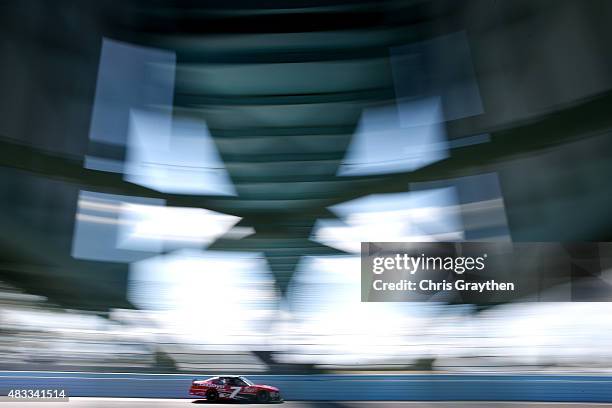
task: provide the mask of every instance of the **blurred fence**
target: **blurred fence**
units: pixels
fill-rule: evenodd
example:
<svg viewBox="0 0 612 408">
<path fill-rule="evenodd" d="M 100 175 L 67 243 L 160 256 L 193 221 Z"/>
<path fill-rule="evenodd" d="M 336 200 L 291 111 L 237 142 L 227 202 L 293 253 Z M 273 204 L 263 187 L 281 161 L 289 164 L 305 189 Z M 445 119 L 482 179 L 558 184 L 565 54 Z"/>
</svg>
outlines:
<svg viewBox="0 0 612 408">
<path fill-rule="evenodd" d="M 261 375 L 248 376 L 255 382 L 273 385 L 280 388 L 286 400 L 369 400 L 373 401 L 394 400 L 439 401 L 556 401 L 579 402 L 612 402 L 612 376 L 566 375 L 472 375 L 417 374 L 411 375 Z M 64 389 L 69 396 L 179 398 L 189 398 L 188 389 L 193 376 L 179 375 L 112 374 L 29 372 L 0 372 L 0 395 L 6 395 L 10 389 Z"/>
</svg>

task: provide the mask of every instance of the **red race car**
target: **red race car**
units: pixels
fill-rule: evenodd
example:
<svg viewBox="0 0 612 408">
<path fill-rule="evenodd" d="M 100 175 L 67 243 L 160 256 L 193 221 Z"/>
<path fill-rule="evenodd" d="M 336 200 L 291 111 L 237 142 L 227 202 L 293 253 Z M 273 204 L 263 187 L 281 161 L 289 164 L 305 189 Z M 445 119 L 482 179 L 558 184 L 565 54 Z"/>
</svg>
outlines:
<svg viewBox="0 0 612 408">
<path fill-rule="evenodd" d="M 278 388 L 267 385 L 261 385 L 255 384 L 243 376 L 219 376 L 203 380 L 193 380 L 189 393 L 191 395 L 205 397 L 207 401 L 212 402 L 220 400 L 228 400 L 247 401 L 263 403 L 274 402 L 283 402 Z"/>
</svg>

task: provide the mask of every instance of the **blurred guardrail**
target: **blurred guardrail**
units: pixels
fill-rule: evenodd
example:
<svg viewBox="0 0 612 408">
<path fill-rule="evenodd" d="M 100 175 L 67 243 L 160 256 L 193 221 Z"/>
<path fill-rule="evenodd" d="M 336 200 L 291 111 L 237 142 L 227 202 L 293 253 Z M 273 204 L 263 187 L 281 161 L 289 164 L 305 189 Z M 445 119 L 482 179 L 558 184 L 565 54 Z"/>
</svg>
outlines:
<svg viewBox="0 0 612 408">
<path fill-rule="evenodd" d="M 371 400 L 376 401 L 393 400 L 440 401 L 549 401 L 612 402 L 612 376 L 569 375 L 435 374 L 416 374 L 412 375 L 253 375 L 248 377 L 255 382 L 279 387 L 286 400 Z M 0 395 L 6 395 L 10 389 L 65 389 L 69 396 L 178 398 L 190 398 L 187 391 L 194 376 L 166 374 L 121 374 L 42 372 L 0 372 Z M 207 378 L 203 374 L 197 378 Z"/>
</svg>

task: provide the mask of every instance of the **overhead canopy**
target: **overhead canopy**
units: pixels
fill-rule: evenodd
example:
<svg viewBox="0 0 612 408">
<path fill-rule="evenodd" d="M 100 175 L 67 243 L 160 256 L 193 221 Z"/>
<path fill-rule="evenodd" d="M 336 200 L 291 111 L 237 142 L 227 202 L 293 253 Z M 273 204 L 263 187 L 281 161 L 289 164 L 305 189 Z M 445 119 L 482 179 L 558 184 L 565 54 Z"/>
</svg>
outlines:
<svg viewBox="0 0 612 408">
<path fill-rule="evenodd" d="M 302 256 L 336 254 L 339 250 L 311 239 L 317 219 L 337 219 L 330 206 L 369 195 L 410 191 L 412 183 L 430 182 L 489 172 L 494 164 L 611 130 L 612 116 L 606 111 L 612 100 L 610 77 L 584 90 L 578 89 L 548 110 L 519 109 L 528 94 L 504 96 L 489 82 L 501 71 L 488 58 L 500 47 L 510 48 L 510 39 L 486 42 L 493 23 L 472 19 L 482 11 L 481 6 L 452 1 L 392 1 L 384 2 L 304 1 L 287 8 L 274 1 L 257 10 L 238 3 L 208 2 L 200 7 L 192 2 L 152 2 L 131 1 L 113 5 L 84 2 L 73 10 L 83 21 L 67 24 L 58 13 L 43 13 L 37 29 L 54 31 L 46 41 L 57 46 L 43 49 L 31 40 L 32 30 L 9 21 L 35 21 L 30 13 L 41 13 L 51 6 L 8 8 L 1 19 L 20 50 L 20 59 L 8 61 L 1 70 L 3 84 L 24 66 L 28 73 L 20 78 L 31 85 L 8 87 L 7 96 L 26 94 L 21 121 L 34 122 L 29 126 L 0 126 L 0 162 L 3 180 L 3 236 L 0 253 L 4 262 L 0 276 L 71 307 L 101 309 L 130 306 L 125 299 L 126 264 L 73 260 L 70 249 L 79 190 L 161 199 L 171 206 L 198 207 L 241 217 L 239 226 L 252 227 L 256 233 L 240 240 L 220 238 L 209 247 L 217 250 L 261 252 L 265 255 L 280 291 L 284 293 Z M 201 122 L 207 127 L 237 194 L 230 196 L 169 193 L 125 181 L 121 174 L 85 168 L 82 160 L 89 147 L 88 130 L 99 60 L 101 38 L 176 52 L 173 116 Z M 434 38 L 465 31 L 483 108 L 463 117 L 446 118 L 441 125 L 449 143 L 447 157 L 416 168 L 385 174 L 339 175 L 350 145 L 359 131 L 364 110 L 398 106 L 402 101 L 397 86 L 396 58 L 403 46 L 416 44 L 423 49 Z M 530 216 L 513 211 L 511 195 L 506 200 L 511 233 L 515 239 L 557 239 L 554 229 L 526 233 Z M 591 229 L 572 229 L 576 239 L 608 239 L 610 234 L 590 221 Z M 547 8 L 533 8 L 526 14 L 535 21 L 547 21 Z M 99 142 L 96 148 L 123 158 L 125 150 Z M 516 59 L 503 68 L 518 73 L 528 61 Z M 451 143 L 487 133 L 487 143 Z M 545 92 L 548 84 L 533 80 L 531 86 Z M 572 74 L 562 71 L 563 81 L 572 81 Z M 610 226 L 612 220 L 607 216 L 599 225 Z"/>
</svg>

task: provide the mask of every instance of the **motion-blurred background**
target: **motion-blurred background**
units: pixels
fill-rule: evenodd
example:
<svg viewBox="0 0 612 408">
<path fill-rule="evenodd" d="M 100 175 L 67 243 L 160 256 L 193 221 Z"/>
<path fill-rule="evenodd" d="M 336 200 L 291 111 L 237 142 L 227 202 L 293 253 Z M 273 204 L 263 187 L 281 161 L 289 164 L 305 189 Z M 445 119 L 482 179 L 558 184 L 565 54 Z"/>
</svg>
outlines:
<svg viewBox="0 0 612 408">
<path fill-rule="evenodd" d="M 612 241 L 612 48 L 612 2 L 540 0 L 410 0 L 358 2 L 350 0 L 236 1 L 71 1 L 17 0 L 0 4 L 0 370 L 35 370 L 190 373 L 307 373 L 441 371 L 605 371 L 612 368 L 612 306 L 607 303 L 516 303 L 492 306 L 433 303 L 360 303 L 360 241 Z M 608 280 L 612 265 L 600 265 L 602 286 Z"/>
</svg>

